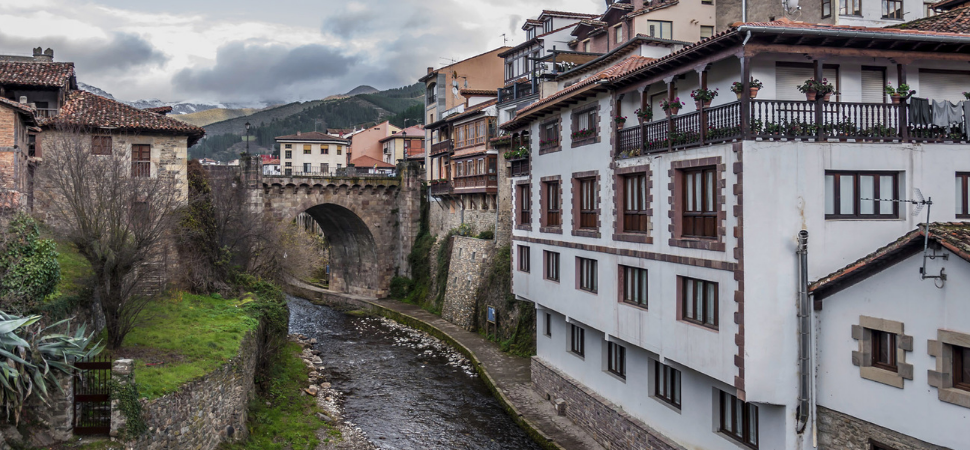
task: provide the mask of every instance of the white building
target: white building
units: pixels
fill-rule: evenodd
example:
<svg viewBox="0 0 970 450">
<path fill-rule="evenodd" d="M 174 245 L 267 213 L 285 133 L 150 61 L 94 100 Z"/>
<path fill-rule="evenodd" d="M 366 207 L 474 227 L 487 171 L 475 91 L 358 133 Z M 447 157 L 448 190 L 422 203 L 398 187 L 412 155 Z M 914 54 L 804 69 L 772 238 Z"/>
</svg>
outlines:
<svg viewBox="0 0 970 450">
<path fill-rule="evenodd" d="M 280 136 L 275 139 L 280 148 L 280 157 L 283 175 L 314 175 L 335 173 L 339 169 L 346 167 L 347 161 L 347 156 L 346 152 L 349 145 L 349 140 L 318 132 L 310 132 L 304 133 L 298 132 L 294 135 Z"/>
<path fill-rule="evenodd" d="M 867 199 L 908 200 L 915 187 L 934 199 L 933 220 L 951 221 L 966 214 L 966 202 L 959 203 L 953 183 L 970 170 L 963 114 L 937 127 L 918 114 L 911 117 L 881 92 L 884 85 L 904 82 L 930 100 L 962 100 L 961 86 L 970 86 L 969 72 L 953 72 L 970 61 L 970 36 L 883 29 L 849 28 L 780 22 L 742 25 L 663 57 L 647 42 L 629 57 L 597 73 L 578 71 L 557 79 L 559 91 L 519 110 L 515 119 L 501 126 L 509 133 L 529 133 L 531 155 L 524 174 L 513 172 L 513 294 L 537 303 L 537 355 L 533 360 L 532 380 L 540 393 L 565 402 L 566 414 L 609 448 L 812 449 L 814 403 L 823 404 L 807 374 L 826 370 L 827 359 L 813 356 L 810 341 L 801 344 L 799 310 L 801 283 L 796 251 L 800 232 L 807 229 L 813 242 L 807 268 L 808 280 L 819 279 L 917 227 L 911 204 Z M 813 76 L 830 80 L 838 92 L 830 101 L 808 101 L 795 87 Z M 848 409 L 831 402 L 828 406 L 866 420 L 888 414 L 873 407 Z M 689 95 L 702 87 L 720 93 L 700 112 Z M 661 102 L 685 102 L 678 114 L 666 119 Z M 655 109 L 654 121 L 639 125 L 635 109 Z M 932 445 L 952 444 L 955 435 L 926 439 Z M 764 83 L 753 100 L 749 88 L 753 79 Z M 743 83 L 739 99 L 730 90 L 735 81 Z M 629 117 L 617 126 L 615 116 Z"/>
</svg>

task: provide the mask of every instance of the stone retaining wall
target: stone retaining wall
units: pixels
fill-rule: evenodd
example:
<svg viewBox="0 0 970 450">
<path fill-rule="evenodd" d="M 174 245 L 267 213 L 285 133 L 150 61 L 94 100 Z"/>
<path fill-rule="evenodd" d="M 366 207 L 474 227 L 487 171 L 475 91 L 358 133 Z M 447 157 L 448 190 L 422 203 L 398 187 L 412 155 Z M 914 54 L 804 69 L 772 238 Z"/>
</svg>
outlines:
<svg viewBox="0 0 970 450">
<path fill-rule="evenodd" d="M 882 446 L 896 450 L 950 450 L 946 448 L 934 445 L 846 414 L 817 405 L 819 444 L 820 450 L 867 450 L 871 448 L 871 443 L 882 444 Z"/>
<path fill-rule="evenodd" d="M 453 236 L 451 256 L 445 297 L 442 309 L 442 318 L 469 331 L 475 331 L 476 301 L 475 296 L 495 252 L 494 241 L 460 236 Z"/>
<path fill-rule="evenodd" d="M 263 331 L 261 326 L 257 331 L 248 333 L 242 341 L 236 357 L 224 365 L 201 378 L 182 385 L 178 391 L 153 400 L 142 400 L 144 417 L 149 431 L 139 439 L 126 443 L 127 449 L 150 450 L 187 449 L 200 450 L 213 450 L 221 443 L 237 441 L 247 438 L 248 405 L 254 396 L 254 375 L 260 351 L 258 337 Z M 111 432 L 114 437 L 124 424 L 124 417 L 113 415 Z M 125 364 L 116 364 L 113 370 L 113 377 L 124 377 Z M 127 369 L 130 374 L 130 361 Z"/>
<path fill-rule="evenodd" d="M 684 450 L 684 448 L 665 437 L 642 422 L 623 411 L 619 406 L 612 404 L 597 394 L 589 390 L 568 376 L 548 365 L 538 357 L 532 357 L 531 372 L 533 386 L 539 394 L 556 403 L 558 407 L 564 408 L 566 416 L 606 448 L 614 450 L 626 449 L 649 450 Z"/>
</svg>

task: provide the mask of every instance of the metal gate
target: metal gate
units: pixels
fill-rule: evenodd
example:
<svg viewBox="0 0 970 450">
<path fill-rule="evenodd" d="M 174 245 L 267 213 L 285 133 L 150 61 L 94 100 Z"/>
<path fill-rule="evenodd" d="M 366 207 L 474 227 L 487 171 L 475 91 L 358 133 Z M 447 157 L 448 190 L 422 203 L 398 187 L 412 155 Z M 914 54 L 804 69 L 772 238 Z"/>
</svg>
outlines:
<svg viewBox="0 0 970 450">
<path fill-rule="evenodd" d="M 90 435 L 109 434 L 111 413 L 110 400 L 111 358 L 107 356 L 96 356 L 92 358 L 77 360 L 74 365 L 77 369 L 74 374 L 73 385 L 74 402 L 73 406 L 74 416 L 73 422 L 75 435 Z"/>
</svg>

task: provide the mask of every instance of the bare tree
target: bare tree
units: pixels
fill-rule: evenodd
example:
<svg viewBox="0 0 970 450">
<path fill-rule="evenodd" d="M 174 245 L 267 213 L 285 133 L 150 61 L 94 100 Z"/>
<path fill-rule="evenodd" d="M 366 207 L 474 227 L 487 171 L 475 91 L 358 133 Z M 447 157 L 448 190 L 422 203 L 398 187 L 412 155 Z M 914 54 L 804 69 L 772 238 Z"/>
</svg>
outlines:
<svg viewBox="0 0 970 450">
<path fill-rule="evenodd" d="M 149 263 L 162 251 L 177 216 L 175 212 L 183 201 L 176 177 L 159 166 L 154 173 L 144 166 L 133 164 L 129 155 L 100 147 L 96 156 L 92 137 L 79 128 L 63 125 L 45 137 L 45 160 L 37 175 L 42 188 L 34 191 L 44 195 L 35 205 L 43 207 L 49 222 L 60 234 L 72 242 L 92 266 L 95 283 L 94 290 L 105 316 L 109 348 L 118 348 L 134 325 L 135 319 L 150 299 L 138 293 L 139 284 L 153 269 Z"/>
</svg>

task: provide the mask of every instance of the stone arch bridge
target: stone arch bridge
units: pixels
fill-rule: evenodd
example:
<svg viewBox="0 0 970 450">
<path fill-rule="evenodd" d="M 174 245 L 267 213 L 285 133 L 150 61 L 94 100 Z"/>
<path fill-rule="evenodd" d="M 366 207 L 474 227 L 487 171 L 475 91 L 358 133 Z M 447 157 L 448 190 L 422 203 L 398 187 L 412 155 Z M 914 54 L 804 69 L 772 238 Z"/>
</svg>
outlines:
<svg viewBox="0 0 970 450">
<path fill-rule="evenodd" d="M 250 179 L 254 205 L 282 220 L 291 221 L 304 211 L 319 224 L 331 248 L 330 267 L 330 290 L 364 296 L 383 297 L 388 294 L 391 279 L 395 274 L 410 275 L 407 259 L 419 227 L 421 186 L 418 171 L 404 167 L 397 177 L 370 175 L 348 176 L 260 176 Z"/>
</svg>

